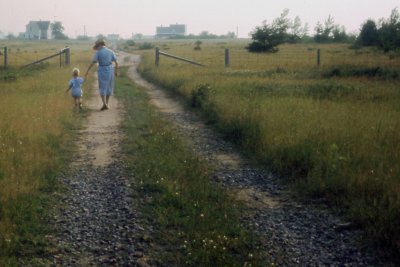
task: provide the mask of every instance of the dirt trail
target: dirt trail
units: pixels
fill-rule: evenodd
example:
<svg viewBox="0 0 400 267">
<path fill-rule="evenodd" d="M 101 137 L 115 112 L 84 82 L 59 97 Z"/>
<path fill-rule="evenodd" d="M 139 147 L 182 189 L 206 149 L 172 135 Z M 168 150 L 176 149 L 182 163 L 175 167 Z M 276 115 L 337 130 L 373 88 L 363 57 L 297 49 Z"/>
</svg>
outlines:
<svg viewBox="0 0 400 267">
<path fill-rule="evenodd" d="M 129 68 L 128 75 L 132 80 L 144 88 L 150 96 L 153 103 L 167 119 L 171 121 L 179 134 L 187 140 L 194 151 L 204 157 L 215 169 L 213 176 L 214 181 L 231 190 L 236 197 L 247 204 L 252 211 L 252 215 L 243 218 L 244 223 L 255 232 L 261 238 L 264 250 L 278 266 L 379 266 L 383 265 L 392 266 L 378 256 L 374 248 L 361 244 L 362 231 L 340 227 L 346 223 L 332 214 L 326 209 L 296 202 L 290 196 L 287 189 L 280 183 L 278 178 L 267 171 L 253 166 L 229 143 L 224 141 L 222 136 L 209 127 L 196 115 L 182 107 L 182 105 L 166 94 L 165 90 L 146 81 L 137 72 L 137 67 L 140 62 L 140 57 L 123 54 L 133 62 L 133 66 Z"/>
<path fill-rule="evenodd" d="M 119 153 L 119 147 L 116 141 L 122 139 L 119 129 L 123 114 L 123 108 L 119 103 L 117 98 L 112 97 L 110 100 L 111 109 L 101 112 L 99 111 L 102 106 L 102 102 L 98 92 L 97 80 L 94 84 L 94 89 L 90 91 L 91 95 L 88 102 L 84 104 L 86 109 L 92 110 L 88 117 L 86 127 L 79 132 L 80 140 L 78 140 L 79 152 L 81 159 L 72 163 L 76 166 L 83 164 L 91 164 L 98 167 L 105 167 L 113 162 L 113 155 Z"/>
<path fill-rule="evenodd" d="M 67 192 L 62 198 L 62 205 L 59 211 L 55 211 L 51 224 L 57 229 L 58 234 L 50 239 L 55 249 L 48 265 L 63 266 L 136 266 L 144 256 L 144 250 L 141 246 L 140 236 L 145 230 L 137 224 L 137 215 L 128 177 L 125 173 L 125 167 L 120 155 L 120 149 L 123 136 L 120 126 L 123 115 L 123 107 L 114 96 L 110 100 L 110 110 L 100 111 L 102 103 L 98 94 L 97 79 L 89 93 L 93 94 L 83 106 L 89 112 L 85 126 L 78 134 L 77 142 L 79 149 L 68 173 L 60 178 Z M 85 84 L 86 90 L 91 85 Z"/>
<path fill-rule="evenodd" d="M 146 89 L 151 99 L 151 103 L 160 111 L 163 113 L 171 115 L 182 115 L 187 113 L 182 104 L 168 95 L 165 90 L 143 79 L 137 71 L 137 68 L 140 62 L 140 56 L 136 55 L 122 54 L 130 58 L 130 60 L 133 64 L 128 72 L 128 76 L 137 84 Z M 239 154 L 232 151 L 229 152 L 221 150 L 218 154 L 214 155 L 215 159 L 220 163 L 230 166 L 236 167 L 244 163 L 245 161 Z M 201 120 L 196 119 L 196 121 L 191 123 L 186 123 L 178 125 L 180 128 L 188 130 L 189 132 L 194 130 L 209 131 L 205 125 Z"/>
<path fill-rule="evenodd" d="M 142 87 L 147 89 L 147 92 L 151 98 L 151 103 L 159 110 L 164 113 L 175 114 L 181 114 L 185 112 L 185 111 L 181 104 L 167 96 L 166 92 L 158 87 L 148 82 L 140 76 L 140 74 L 136 71 L 141 59 L 139 55 L 132 55 L 124 53 L 120 54 L 126 58 L 128 58 L 132 65 L 129 69 L 128 76 L 136 83 Z"/>
</svg>

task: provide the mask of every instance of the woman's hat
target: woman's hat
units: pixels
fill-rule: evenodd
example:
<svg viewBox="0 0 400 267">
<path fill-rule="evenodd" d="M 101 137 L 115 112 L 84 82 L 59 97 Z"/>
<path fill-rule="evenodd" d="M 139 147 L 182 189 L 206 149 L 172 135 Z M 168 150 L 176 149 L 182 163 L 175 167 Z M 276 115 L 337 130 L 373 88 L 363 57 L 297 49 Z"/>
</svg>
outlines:
<svg viewBox="0 0 400 267">
<path fill-rule="evenodd" d="M 97 49 L 102 46 L 105 46 L 106 44 L 104 40 L 102 39 L 100 39 L 96 41 L 93 47 L 93 49 Z"/>
</svg>

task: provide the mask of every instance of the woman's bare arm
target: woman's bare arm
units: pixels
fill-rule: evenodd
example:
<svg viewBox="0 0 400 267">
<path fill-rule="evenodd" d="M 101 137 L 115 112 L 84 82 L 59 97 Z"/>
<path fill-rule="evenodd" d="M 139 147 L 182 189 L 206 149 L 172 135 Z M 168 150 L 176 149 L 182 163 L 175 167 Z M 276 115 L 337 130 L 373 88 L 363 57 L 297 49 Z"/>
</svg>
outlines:
<svg viewBox="0 0 400 267">
<path fill-rule="evenodd" d="M 95 62 L 92 62 L 89 66 L 86 72 L 85 77 L 85 81 L 90 70 L 95 64 Z"/>
<path fill-rule="evenodd" d="M 118 77 L 118 70 L 119 66 L 117 61 L 114 61 L 115 65 L 115 76 Z"/>
</svg>

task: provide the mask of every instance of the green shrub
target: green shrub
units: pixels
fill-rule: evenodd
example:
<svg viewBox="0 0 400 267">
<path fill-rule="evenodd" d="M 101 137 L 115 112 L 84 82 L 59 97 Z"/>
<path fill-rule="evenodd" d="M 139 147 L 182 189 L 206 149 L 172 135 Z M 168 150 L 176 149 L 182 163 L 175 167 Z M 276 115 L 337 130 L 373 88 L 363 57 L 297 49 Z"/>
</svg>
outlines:
<svg viewBox="0 0 400 267">
<path fill-rule="evenodd" d="M 376 78 L 374 77 L 382 78 L 395 79 L 399 78 L 399 73 L 395 70 L 385 69 L 378 66 L 376 67 L 363 67 L 355 66 L 353 67 L 349 66 L 344 66 L 340 67 L 334 67 L 326 72 L 325 71 L 324 77 L 328 78 L 335 77 L 361 77 Z"/>
<path fill-rule="evenodd" d="M 129 46 L 135 46 L 136 45 L 135 41 L 131 40 L 129 40 L 125 43 Z"/>
<path fill-rule="evenodd" d="M 154 45 L 153 44 L 148 42 L 143 42 L 145 43 L 141 43 L 138 45 L 138 49 L 141 50 L 146 50 L 153 49 L 154 47 Z"/>
<path fill-rule="evenodd" d="M 201 108 L 205 106 L 208 102 L 209 100 L 209 96 L 211 89 L 210 85 L 206 84 L 202 84 L 198 86 L 192 91 L 191 104 L 191 106 L 195 108 Z"/>
</svg>

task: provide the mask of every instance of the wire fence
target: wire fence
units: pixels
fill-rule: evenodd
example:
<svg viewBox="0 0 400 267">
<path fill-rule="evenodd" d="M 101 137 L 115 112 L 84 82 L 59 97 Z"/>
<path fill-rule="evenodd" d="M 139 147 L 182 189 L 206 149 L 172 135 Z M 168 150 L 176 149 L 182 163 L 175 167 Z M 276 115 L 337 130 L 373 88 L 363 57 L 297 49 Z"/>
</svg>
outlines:
<svg viewBox="0 0 400 267">
<path fill-rule="evenodd" d="M 194 49 L 193 45 L 188 44 L 161 45 L 159 49 L 163 52 L 205 65 L 206 68 L 228 68 L 234 70 L 248 70 L 253 71 L 272 70 L 295 71 L 304 71 L 314 68 L 321 68 L 344 67 L 348 66 L 353 67 L 376 67 L 400 70 L 400 58 L 397 54 L 384 53 L 380 51 L 372 49 L 349 49 L 347 45 L 322 45 L 314 44 L 292 45 L 284 45 L 279 47 L 279 51 L 275 53 L 251 53 L 246 50 L 243 45 L 235 45 L 229 48 L 229 43 L 220 42 Z M 52 46 L 44 48 L 37 46 L 31 47 L 27 45 L 24 46 L 16 44 L 7 47 L 7 55 L 5 55 L 5 47 L 0 48 L 0 67 L 13 67 L 17 68 L 38 60 L 61 51 L 57 48 Z M 47 60 L 48 63 L 54 65 L 65 65 L 65 59 L 61 56 Z M 161 65 L 174 59 L 162 57 L 159 62 Z M 172 63 L 175 64 L 187 64 L 185 63 Z"/>
<path fill-rule="evenodd" d="M 361 49 L 363 50 L 350 49 L 346 46 L 335 45 L 319 47 L 318 46 L 294 45 L 287 45 L 280 48 L 279 52 L 273 53 L 251 53 L 242 48 L 228 48 L 220 47 L 206 48 L 201 50 L 172 48 L 166 50 L 168 54 L 172 54 L 204 65 L 210 68 L 223 68 L 228 67 L 235 70 L 261 70 L 280 69 L 290 71 L 303 71 L 312 68 L 355 67 L 376 67 L 400 70 L 400 56 L 371 49 Z M 164 64 L 161 62 L 171 59 L 161 58 L 159 64 Z"/>
</svg>

